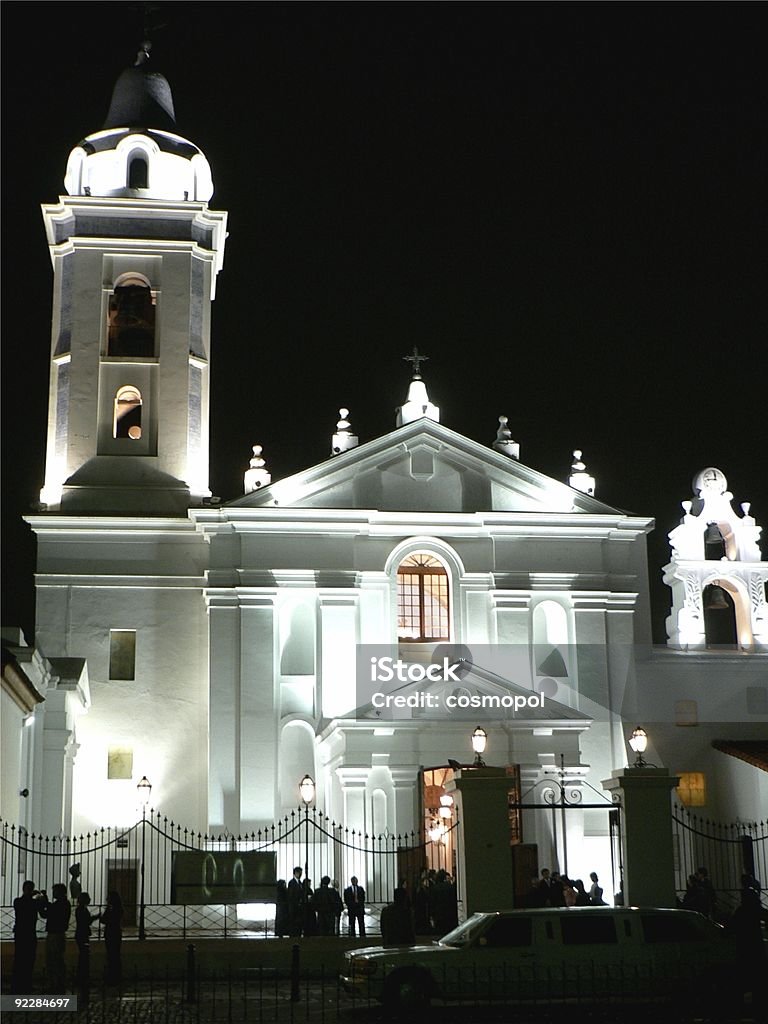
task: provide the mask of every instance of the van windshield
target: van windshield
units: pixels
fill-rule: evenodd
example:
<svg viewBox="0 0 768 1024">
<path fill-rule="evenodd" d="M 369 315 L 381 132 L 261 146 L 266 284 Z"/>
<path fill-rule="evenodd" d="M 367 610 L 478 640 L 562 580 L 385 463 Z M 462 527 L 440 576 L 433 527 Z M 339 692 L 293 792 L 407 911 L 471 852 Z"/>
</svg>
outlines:
<svg viewBox="0 0 768 1024">
<path fill-rule="evenodd" d="M 439 941 L 439 945 L 458 947 L 464 946 L 470 944 L 475 941 L 486 928 L 488 923 L 488 915 L 482 914 L 475 914 L 464 923 L 442 937 Z"/>
</svg>

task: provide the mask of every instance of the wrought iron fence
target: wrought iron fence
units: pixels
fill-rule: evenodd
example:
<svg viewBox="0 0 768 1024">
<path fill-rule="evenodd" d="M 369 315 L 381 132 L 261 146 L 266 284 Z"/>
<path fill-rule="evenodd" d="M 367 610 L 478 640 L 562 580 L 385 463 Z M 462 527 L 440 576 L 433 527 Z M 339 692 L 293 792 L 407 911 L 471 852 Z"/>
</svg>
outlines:
<svg viewBox="0 0 768 1024">
<path fill-rule="evenodd" d="M 173 901 L 173 855 L 182 851 L 223 852 L 274 852 L 278 878 L 291 879 L 294 866 L 300 866 L 315 888 L 324 874 L 337 881 L 341 891 L 354 874 L 366 891 L 371 926 L 375 931 L 379 908 L 388 902 L 402 878 L 414 890 L 424 868 L 444 869 L 455 876 L 457 824 L 436 840 L 424 840 L 416 833 L 371 835 L 336 823 L 316 809 L 294 811 L 276 823 L 246 835 L 218 834 L 209 836 L 175 823 L 154 810 L 129 827 L 105 827 L 80 836 L 35 836 L 14 825 L 0 821 L 0 937 L 7 938 L 12 934 L 13 902 L 26 878 L 34 881 L 37 889 L 51 892 L 54 883 L 70 883 L 73 865 L 79 865 L 78 882 L 90 894 L 94 910 L 106 902 L 107 892 L 119 891 L 124 905 L 124 927 L 169 934 L 226 934 L 237 931 L 271 933 L 274 923 L 274 907 L 268 903 L 249 903 L 244 899 L 235 903 L 183 905 Z"/>
<path fill-rule="evenodd" d="M 768 880 L 768 822 L 736 822 L 725 824 L 719 823 L 695 814 L 676 804 L 673 810 L 673 831 L 675 850 L 676 889 L 681 897 L 685 894 L 689 878 L 701 867 L 705 867 L 717 895 L 719 913 L 727 917 L 739 902 L 743 876 L 748 873 L 762 891 L 762 898 L 765 903 Z"/>
</svg>

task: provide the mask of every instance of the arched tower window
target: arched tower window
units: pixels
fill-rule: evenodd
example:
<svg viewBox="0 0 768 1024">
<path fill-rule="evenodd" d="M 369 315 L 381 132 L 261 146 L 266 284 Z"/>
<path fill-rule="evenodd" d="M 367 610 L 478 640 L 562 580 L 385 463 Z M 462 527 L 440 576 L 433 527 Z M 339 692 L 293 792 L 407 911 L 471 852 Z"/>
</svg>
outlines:
<svg viewBox="0 0 768 1024">
<path fill-rule="evenodd" d="M 706 642 L 709 647 L 725 647 L 732 648 L 736 646 L 738 641 L 736 608 L 731 594 L 723 587 L 717 584 L 710 584 L 703 589 L 703 604 Z"/>
<path fill-rule="evenodd" d="M 108 356 L 128 356 L 151 357 L 155 355 L 155 309 L 153 297 L 148 283 L 141 275 L 127 275 L 119 280 L 110 299 L 108 314 Z"/>
<path fill-rule="evenodd" d="M 142 399 L 140 391 L 131 385 L 119 389 L 115 397 L 113 427 L 113 437 L 139 440 L 142 436 Z"/>
<path fill-rule="evenodd" d="M 128 162 L 127 187 L 131 189 L 135 189 L 148 188 L 148 163 L 146 155 L 143 151 L 131 153 Z"/>
<path fill-rule="evenodd" d="M 406 557 L 400 564 L 397 571 L 397 596 L 398 638 L 403 641 L 424 642 L 446 641 L 450 639 L 449 618 L 449 599 L 448 574 L 442 563 L 434 556 L 425 552 L 414 552 Z"/>
</svg>

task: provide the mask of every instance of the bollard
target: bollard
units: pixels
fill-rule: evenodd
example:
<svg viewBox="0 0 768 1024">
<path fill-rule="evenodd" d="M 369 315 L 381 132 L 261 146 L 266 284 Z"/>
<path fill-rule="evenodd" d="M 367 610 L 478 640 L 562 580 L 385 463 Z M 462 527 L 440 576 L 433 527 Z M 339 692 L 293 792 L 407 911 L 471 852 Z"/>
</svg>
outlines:
<svg viewBox="0 0 768 1024">
<path fill-rule="evenodd" d="M 291 1002 L 295 1002 L 299 1001 L 300 997 L 299 970 L 300 962 L 300 948 L 298 944 L 292 945 L 291 970 Z"/>
<path fill-rule="evenodd" d="M 191 1003 L 196 1002 L 196 974 L 195 947 L 192 943 L 187 946 L 186 969 L 186 1002 Z"/>
</svg>

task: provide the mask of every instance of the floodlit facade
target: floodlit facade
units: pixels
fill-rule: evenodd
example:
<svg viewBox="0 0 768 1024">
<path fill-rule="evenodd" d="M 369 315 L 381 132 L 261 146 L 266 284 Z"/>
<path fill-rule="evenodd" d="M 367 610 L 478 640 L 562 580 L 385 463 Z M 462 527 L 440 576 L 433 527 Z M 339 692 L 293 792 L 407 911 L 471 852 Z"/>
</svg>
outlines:
<svg viewBox="0 0 768 1024">
<path fill-rule="evenodd" d="M 568 485 L 526 467 L 504 417 L 487 445 L 451 431 L 430 399 L 417 351 L 392 433 L 359 444 L 348 409 L 341 409 L 328 460 L 287 479 L 273 481 L 259 445 L 244 472 L 244 495 L 223 504 L 211 500 L 208 482 L 210 308 L 224 254 L 226 215 L 207 206 L 213 190 L 210 168 L 199 148 L 176 133 L 169 84 L 143 61 L 119 78 L 106 125 L 74 148 L 67 167 L 65 196 L 43 208 L 54 271 L 47 457 L 40 512 L 27 518 L 38 538 L 36 651 L 47 660 L 81 659 L 62 700 L 54 671 L 8 728 L 25 734 L 28 796 L 12 809 L 24 826 L 57 833 L 137 819 L 137 780 L 149 777 L 157 807 L 194 830 L 239 833 L 266 826 L 298 805 L 298 782 L 307 773 L 317 781 L 317 805 L 333 819 L 374 834 L 430 828 L 432 795 L 452 761 L 471 762 L 476 698 L 507 709 L 484 715 L 489 763 L 508 766 L 519 802 L 546 799 L 554 780 L 565 784 L 570 804 L 566 833 L 580 873 L 607 869 L 608 804 L 600 783 L 628 761 L 626 737 L 642 715 L 656 760 L 676 772 L 703 775 L 711 813 L 755 815 L 768 804 L 767 773 L 712 743 L 761 738 L 768 722 L 768 615 L 758 527 L 747 504 L 737 514 L 720 471 L 704 470 L 671 538 L 669 648 L 652 650 L 646 540 L 654 521 L 606 506 L 578 450 Z M 397 692 L 404 702 L 381 709 L 360 684 L 360 645 L 385 646 L 413 670 Z M 550 815 L 521 810 L 513 839 L 537 848 L 538 863 L 556 865 L 560 853 Z M 444 659 L 462 666 L 459 681 L 428 679 L 426 668 Z M 46 731 L 45 760 L 33 761 L 34 735 Z M 514 650 L 513 671 L 492 661 L 498 649 Z M 450 698 L 463 713 L 432 715 L 428 699 L 445 709 Z M 709 624 L 712 601 L 727 626 Z M 730 687 L 727 709 L 717 696 Z"/>
</svg>

